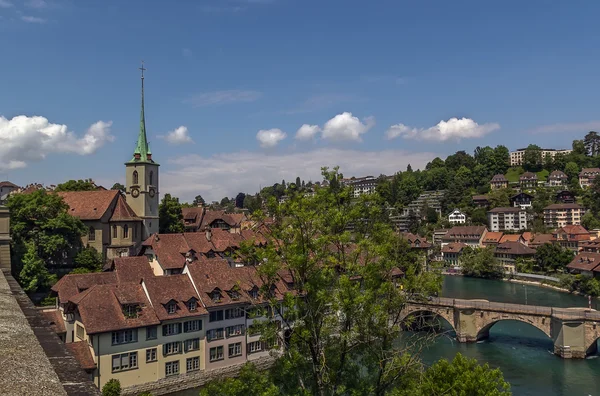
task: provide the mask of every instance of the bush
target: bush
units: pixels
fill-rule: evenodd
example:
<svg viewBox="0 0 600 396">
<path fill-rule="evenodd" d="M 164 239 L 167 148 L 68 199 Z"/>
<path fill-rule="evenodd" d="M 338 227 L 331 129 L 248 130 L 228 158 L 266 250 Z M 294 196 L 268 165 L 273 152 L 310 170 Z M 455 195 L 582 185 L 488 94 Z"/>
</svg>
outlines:
<svg viewBox="0 0 600 396">
<path fill-rule="evenodd" d="M 121 386 L 119 380 L 115 379 L 111 379 L 103 386 L 102 391 L 102 395 L 105 396 L 120 396 L 121 392 Z"/>
<path fill-rule="evenodd" d="M 42 306 L 55 306 L 56 304 L 56 297 L 52 297 L 49 296 L 45 298 L 40 302 L 41 307 Z"/>
</svg>

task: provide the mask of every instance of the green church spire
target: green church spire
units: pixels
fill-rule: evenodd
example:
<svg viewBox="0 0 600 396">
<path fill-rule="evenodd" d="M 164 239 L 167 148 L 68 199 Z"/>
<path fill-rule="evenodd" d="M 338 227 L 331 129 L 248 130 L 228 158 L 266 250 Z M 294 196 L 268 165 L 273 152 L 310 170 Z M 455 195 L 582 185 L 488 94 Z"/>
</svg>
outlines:
<svg viewBox="0 0 600 396">
<path fill-rule="evenodd" d="M 149 147 L 146 134 L 145 118 L 144 107 L 144 71 L 146 70 L 142 61 L 142 65 L 139 69 L 141 70 L 141 103 L 140 126 L 137 143 L 134 153 L 134 156 L 130 162 L 137 163 L 147 162 L 151 163 L 155 163 L 152 159 L 152 154 Z"/>
</svg>

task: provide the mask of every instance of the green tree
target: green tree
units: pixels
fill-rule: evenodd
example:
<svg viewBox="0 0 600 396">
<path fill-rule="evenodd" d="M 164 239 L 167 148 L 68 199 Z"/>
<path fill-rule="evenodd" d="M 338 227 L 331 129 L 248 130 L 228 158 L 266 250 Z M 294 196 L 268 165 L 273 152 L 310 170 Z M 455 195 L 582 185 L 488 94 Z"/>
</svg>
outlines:
<svg viewBox="0 0 600 396">
<path fill-rule="evenodd" d="M 487 216 L 487 211 L 483 208 L 478 208 L 474 210 L 473 211 L 471 217 L 471 223 L 477 225 L 487 225 L 488 221 Z"/>
<path fill-rule="evenodd" d="M 182 208 L 178 198 L 174 197 L 167 193 L 164 196 L 159 206 L 159 233 L 180 233 L 184 231 Z"/>
<path fill-rule="evenodd" d="M 491 208 L 502 207 L 506 207 L 510 206 L 510 199 L 514 192 L 511 188 L 504 188 L 500 189 L 491 190 L 488 195 L 488 199 Z"/>
<path fill-rule="evenodd" d="M 258 248 L 252 253 L 253 262 L 262 263 L 257 268 L 265 284 L 262 292 L 269 296 L 272 285 L 283 272 L 293 279 L 294 293 L 285 295 L 282 319 L 293 330 L 285 352 L 274 371 L 281 394 L 339 395 L 350 389 L 361 394 L 383 395 L 401 382 L 400 379 L 414 363 L 408 356 L 405 349 L 396 342 L 407 295 L 424 296 L 439 292 L 441 285 L 440 275 L 423 271 L 421 261 L 405 242 L 382 220 L 384 216 L 376 194 L 362 196 L 355 200 L 349 187 L 339 186 L 335 188 L 318 189 L 314 197 L 294 192 L 286 203 L 280 204 L 271 198 L 268 211 L 273 217 L 271 240 L 266 247 Z M 337 169 L 329 170 L 325 168 L 322 174 L 332 187 L 341 176 Z M 399 269 L 405 273 L 404 280 L 394 277 Z M 262 334 L 267 340 L 276 334 Z"/>
<path fill-rule="evenodd" d="M 246 195 L 246 194 L 241 192 L 239 193 L 238 193 L 235 199 L 235 207 L 239 208 L 243 208 L 244 206 L 244 202 Z"/>
<path fill-rule="evenodd" d="M 491 396 L 510 395 L 510 386 L 504 379 L 502 372 L 498 369 L 491 369 L 488 364 L 479 365 L 475 359 L 468 359 L 458 352 L 451 363 L 445 359 L 441 359 L 426 370 L 422 375 L 419 382 L 413 384 L 407 388 L 394 391 L 390 396 L 429 396 L 434 395 L 457 396 Z"/>
<path fill-rule="evenodd" d="M 117 182 L 118 183 L 113 184 L 113 187 L 112 185 L 111 190 L 118 190 L 122 192 L 124 192 L 126 191 L 126 187 L 122 184 Z"/>
<path fill-rule="evenodd" d="M 10 230 L 12 239 L 12 256 L 15 273 L 20 273 L 22 266 L 22 260 L 26 252 L 28 243 L 34 243 L 37 247 L 37 254 L 47 266 L 61 266 L 68 265 L 81 246 L 81 236 L 85 234 L 87 229 L 79 219 L 68 214 L 68 207 L 59 195 L 42 190 L 38 190 L 28 194 L 15 194 L 10 196 L 7 202 L 7 206 L 10 210 L 11 224 Z"/>
<path fill-rule="evenodd" d="M 200 396 L 248 396 L 252 395 L 261 396 L 275 396 L 280 395 L 279 391 L 266 372 L 259 372 L 252 363 L 248 363 L 242 367 L 239 375 L 235 378 L 229 378 L 210 382 L 200 390 Z"/>
<path fill-rule="evenodd" d="M 475 161 L 473 157 L 469 154 L 464 151 L 457 151 L 456 153 L 447 157 L 445 161 L 445 165 L 448 170 L 453 170 L 455 171 L 462 167 L 467 167 L 465 168 L 472 169 L 475 165 Z"/>
<path fill-rule="evenodd" d="M 96 272 L 101 270 L 103 262 L 101 254 L 93 247 L 89 246 L 82 249 L 75 257 L 74 261 L 77 268 L 81 269 L 85 269 L 91 272 Z"/>
<path fill-rule="evenodd" d="M 102 388 L 102 396 L 120 396 L 121 394 L 121 388 L 120 381 L 116 379 L 113 378 L 108 381 Z"/>
<path fill-rule="evenodd" d="M 26 243 L 26 252 L 22 260 L 22 268 L 19 275 L 19 280 L 25 292 L 31 293 L 50 287 L 54 280 L 56 279 L 51 276 L 42 259 L 37 255 L 38 247 L 33 243 Z"/>
<path fill-rule="evenodd" d="M 581 220 L 581 225 L 587 229 L 589 230 L 598 229 L 600 228 L 600 221 L 591 211 L 587 211 L 584 215 Z"/>
<path fill-rule="evenodd" d="M 584 145 L 588 156 L 594 157 L 600 154 L 600 136 L 596 131 L 591 131 L 585 135 L 584 140 Z"/>
<path fill-rule="evenodd" d="M 537 248 L 534 258 L 537 266 L 539 269 L 545 272 L 557 272 L 565 269 L 568 264 L 572 261 L 574 254 L 571 250 L 562 247 L 555 243 L 546 243 Z"/>
<path fill-rule="evenodd" d="M 443 160 L 441 158 L 437 157 L 435 159 L 430 162 L 426 165 L 426 170 L 429 170 L 439 168 L 445 168 L 445 164 Z"/>
<path fill-rule="evenodd" d="M 66 182 L 57 185 L 54 191 L 58 192 L 71 191 L 93 191 L 98 189 L 98 188 L 92 179 L 87 179 L 83 180 L 70 180 Z"/>
<path fill-rule="evenodd" d="M 526 171 L 535 172 L 542 170 L 543 166 L 542 150 L 538 145 L 530 144 L 525 150 L 523 157 L 523 167 Z"/>
<path fill-rule="evenodd" d="M 206 204 L 205 200 L 204 199 L 201 195 L 197 195 L 194 199 L 192 203 L 192 205 L 197 207 L 198 206 L 205 206 Z"/>
<path fill-rule="evenodd" d="M 494 249 L 490 247 L 481 249 L 478 248 L 474 249 L 469 247 L 465 247 L 462 252 L 460 258 L 462 273 L 467 276 L 492 279 L 503 278 L 504 272 L 502 265 L 498 262 L 494 256 Z"/>
</svg>

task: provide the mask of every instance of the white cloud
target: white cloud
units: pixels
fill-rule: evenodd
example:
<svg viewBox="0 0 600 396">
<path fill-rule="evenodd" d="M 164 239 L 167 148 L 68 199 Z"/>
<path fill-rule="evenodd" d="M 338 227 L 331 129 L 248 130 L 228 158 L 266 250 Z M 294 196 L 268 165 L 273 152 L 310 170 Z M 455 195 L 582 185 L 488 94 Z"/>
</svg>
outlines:
<svg viewBox="0 0 600 396">
<path fill-rule="evenodd" d="M 81 137 L 76 136 L 73 132 L 69 131 L 66 125 L 50 123 L 45 117 L 37 116 L 30 117 L 22 115 L 10 119 L 0 116 L 0 169 L 11 169 L 23 167 L 29 163 L 42 160 L 50 153 L 72 153 L 82 155 L 87 155 L 91 154 L 108 142 L 112 142 L 114 138 L 110 133 L 111 122 L 98 121 L 89 127 L 85 134 Z"/>
<path fill-rule="evenodd" d="M 213 105 L 227 104 L 239 102 L 253 102 L 257 100 L 262 96 L 261 92 L 249 90 L 223 90 L 219 91 L 201 93 L 184 100 L 184 103 L 190 104 L 194 107 L 199 107 Z"/>
<path fill-rule="evenodd" d="M 0 8 L 9 8 L 13 7 L 13 3 L 7 0 L 0 0 Z"/>
<path fill-rule="evenodd" d="M 186 126 L 179 126 L 179 127 L 169 132 L 165 135 L 159 135 L 158 137 L 165 140 L 170 144 L 175 145 L 193 143 L 193 141 Z"/>
<path fill-rule="evenodd" d="M 42 24 L 46 22 L 46 19 L 38 17 L 23 15 L 25 16 L 21 16 L 21 20 L 28 23 L 33 23 Z"/>
<path fill-rule="evenodd" d="M 322 138 L 337 141 L 362 141 L 361 135 L 365 133 L 375 125 L 375 119 L 372 117 L 368 117 L 364 119 L 364 123 L 354 116 L 349 112 L 345 112 L 337 115 L 325 123 L 325 124 L 322 130 Z"/>
<path fill-rule="evenodd" d="M 168 170 L 163 171 L 161 179 L 161 190 L 172 194 L 184 201 L 190 201 L 199 193 L 208 200 L 220 200 L 223 196 L 234 197 L 239 191 L 251 193 L 256 192 L 262 187 L 284 180 L 293 180 L 298 176 L 307 181 L 321 181 L 320 170 L 322 166 L 332 167 L 338 165 L 346 177 L 372 175 L 377 176 L 382 173 L 390 175 L 405 169 L 409 162 L 414 169 L 423 168 L 430 160 L 442 154 L 425 152 L 409 152 L 402 150 L 369 151 L 323 148 L 314 151 L 290 153 L 240 152 L 222 153 L 207 157 L 196 155 L 189 155 L 169 160 Z"/>
<path fill-rule="evenodd" d="M 473 120 L 468 118 L 451 118 L 447 121 L 441 121 L 436 125 L 427 129 L 410 127 L 400 123 L 392 126 L 386 131 L 386 135 L 387 139 L 393 139 L 401 136 L 407 139 L 411 139 L 433 141 L 459 140 L 465 138 L 479 138 L 500 128 L 500 125 L 496 123 L 488 123 L 480 125 Z"/>
<path fill-rule="evenodd" d="M 308 140 L 313 139 L 316 135 L 318 133 L 322 130 L 321 129 L 318 125 L 314 125 L 304 124 L 297 130 L 295 137 L 296 139 L 301 140 Z"/>
<path fill-rule="evenodd" d="M 590 131 L 596 131 L 600 130 L 600 121 L 588 121 L 590 122 L 570 123 L 559 123 L 546 125 L 534 128 L 528 132 L 534 134 L 549 133 L 564 133 L 569 132 L 586 133 Z"/>
<path fill-rule="evenodd" d="M 275 128 L 273 129 L 265 130 L 261 130 L 257 133 L 256 138 L 260 143 L 260 146 L 264 148 L 271 148 L 277 146 L 279 142 L 285 139 L 287 135 L 280 129 Z"/>
</svg>

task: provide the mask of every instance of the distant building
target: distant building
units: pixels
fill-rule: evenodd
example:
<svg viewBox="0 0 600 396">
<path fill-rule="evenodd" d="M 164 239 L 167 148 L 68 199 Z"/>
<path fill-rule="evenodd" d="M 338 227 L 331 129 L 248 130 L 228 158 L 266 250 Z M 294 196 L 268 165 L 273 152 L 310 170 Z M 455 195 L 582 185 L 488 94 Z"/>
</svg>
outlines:
<svg viewBox="0 0 600 396">
<path fill-rule="evenodd" d="M 488 211 L 488 224 L 490 231 L 494 232 L 503 231 L 501 232 L 510 231 L 519 231 L 527 228 L 527 212 L 521 208 L 511 207 L 504 207 L 506 208 L 499 207 Z"/>
<path fill-rule="evenodd" d="M 463 251 L 468 245 L 464 243 L 458 242 L 452 242 L 442 247 L 442 253 L 443 259 L 446 264 L 450 266 L 460 266 L 460 257 Z"/>
<path fill-rule="evenodd" d="M 9 194 L 10 194 L 14 191 L 18 190 L 20 187 L 9 181 L 1 181 L 0 184 L 0 205 L 4 203 L 5 203 L 8 198 Z"/>
<path fill-rule="evenodd" d="M 504 242 L 497 246 L 494 253 L 495 258 L 503 265 L 505 273 L 515 273 L 516 271 L 515 264 L 518 258 L 525 259 L 532 258 L 535 254 L 535 250 L 518 242 Z"/>
<path fill-rule="evenodd" d="M 448 216 L 448 221 L 452 224 L 465 224 L 467 219 L 467 215 L 458 209 L 454 209 Z"/>
<path fill-rule="evenodd" d="M 373 176 L 365 176 L 367 177 L 354 178 L 347 180 L 345 180 L 345 184 L 350 185 L 353 189 L 353 196 L 356 198 L 363 194 L 371 194 L 376 191 L 377 179 Z"/>
<path fill-rule="evenodd" d="M 530 240 L 528 246 L 534 249 L 537 249 L 538 247 L 547 243 L 553 243 L 553 238 L 552 234 L 534 234 Z"/>
<path fill-rule="evenodd" d="M 582 252 L 585 252 L 600 253 L 600 239 L 597 239 L 593 240 L 583 241 L 579 243 L 579 247 Z"/>
<path fill-rule="evenodd" d="M 472 198 L 472 202 L 475 207 L 477 207 L 484 208 L 489 207 L 490 203 L 487 195 L 473 195 Z"/>
<path fill-rule="evenodd" d="M 596 276 L 596 277 L 600 276 L 600 268 L 598 268 L 600 265 L 600 253 L 580 252 L 567 266 L 567 268 L 571 273 L 580 274 L 591 277 Z"/>
<path fill-rule="evenodd" d="M 548 179 L 547 185 L 551 187 L 557 187 L 566 186 L 568 179 L 568 177 L 564 172 L 557 170 L 554 171 L 549 174 Z"/>
<path fill-rule="evenodd" d="M 524 172 L 519 178 L 519 183 L 521 188 L 532 188 L 536 187 L 538 183 L 538 179 L 537 174 L 530 172 Z"/>
<path fill-rule="evenodd" d="M 522 209 L 530 208 L 532 206 L 532 202 L 534 198 L 534 196 L 533 195 L 526 193 L 522 192 L 520 193 L 515 195 L 510 198 L 511 205 L 514 207 L 518 207 Z"/>
<path fill-rule="evenodd" d="M 560 244 L 564 248 L 577 252 L 581 250 L 582 248 L 581 244 L 587 242 L 591 240 L 591 234 L 583 226 L 579 225 L 568 225 L 558 229 L 552 233 L 553 238 L 553 242 Z"/>
<path fill-rule="evenodd" d="M 507 178 L 502 174 L 498 174 L 494 176 L 493 177 L 490 182 L 490 189 L 494 190 L 497 189 L 508 188 L 509 183 Z"/>
<path fill-rule="evenodd" d="M 519 166 L 523 164 L 524 156 L 526 148 L 522 148 L 517 150 L 510 153 L 510 166 Z M 542 158 L 549 156 L 553 158 L 558 154 L 568 154 L 573 151 L 570 149 L 541 149 Z"/>
<path fill-rule="evenodd" d="M 443 237 L 447 234 L 449 230 L 447 229 L 438 229 L 433 231 L 433 243 L 436 245 L 441 245 Z"/>
<path fill-rule="evenodd" d="M 576 202 L 576 198 L 574 194 L 571 191 L 563 190 L 556 193 L 555 199 L 557 203 L 570 204 L 574 203 Z"/>
<path fill-rule="evenodd" d="M 234 233 L 239 233 L 242 228 L 242 223 L 247 220 L 245 214 L 241 213 L 228 213 L 222 210 L 210 210 L 204 207 L 193 207 L 189 208 L 182 208 L 183 220 L 186 232 L 196 232 L 203 231 L 208 227 L 213 229 L 218 228 Z"/>
<path fill-rule="evenodd" d="M 543 211 L 544 215 L 544 223 L 547 228 L 558 228 L 570 225 L 580 225 L 582 217 L 585 213 L 585 209 L 579 205 L 574 203 L 572 204 L 553 204 L 545 207 Z"/>
<path fill-rule="evenodd" d="M 488 231 L 485 226 L 455 226 L 448 230 L 448 231 L 442 238 L 442 247 L 448 244 L 455 242 L 460 242 L 472 247 L 482 247 L 484 238 Z"/>
<path fill-rule="evenodd" d="M 590 186 L 591 186 L 595 179 L 600 173 L 600 168 L 583 168 L 579 174 L 579 181 L 581 188 L 586 188 Z"/>
<path fill-rule="evenodd" d="M 503 232 L 495 232 L 489 231 L 486 235 L 482 242 L 483 247 L 493 247 L 497 246 L 500 242 L 500 241 L 503 236 Z"/>
</svg>

